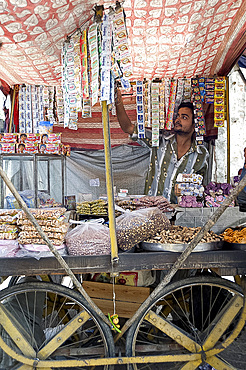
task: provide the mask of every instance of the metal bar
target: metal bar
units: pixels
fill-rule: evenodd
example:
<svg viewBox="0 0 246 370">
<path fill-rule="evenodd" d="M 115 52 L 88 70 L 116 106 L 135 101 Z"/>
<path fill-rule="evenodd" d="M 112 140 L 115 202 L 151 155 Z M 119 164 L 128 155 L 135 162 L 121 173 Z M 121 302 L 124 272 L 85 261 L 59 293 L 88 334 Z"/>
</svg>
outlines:
<svg viewBox="0 0 246 370">
<path fill-rule="evenodd" d="M 118 251 L 116 233 L 115 211 L 114 202 L 113 182 L 112 171 L 111 150 L 110 135 L 109 120 L 108 113 L 108 109 L 106 101 L 102 101 L 102 116 L 103 122 L 104 144 L 105 157 L 106 179 L 107 192 L 108 204 L 109 226 L 110 231 L 111 251 L 111 263 L 118 263 L 119 260 L 118 255 Z"/>
<path fill-rule="evenodd" d="M 227 127 L 227 183 L 230 183 L 230 138 L 231 140 L 230 133 L 230 121 L 229 102 L 229 79 L 230 78 L 226 77 L 226 109 Z"/>
<path fill-rule="evenodd" d="M 105 323 L 111 327 L 111 323 L 108 319 L 92 300 L 86 292 L 68 265 L 63 258 L 59 253 L 45 233 L 42 229 L 37 221 L 28 208 L 26 204 L 21 197 L 10 180 L 8 178 L 6 174 L 0 166 L 0 175 L 16 199 L 19 204 L 21 209 L 25 212 L 28 218 L 32 223 L 44 241 L 48 246 L 50 250 L 71 279 L 73 283 L 78 290 L 98 315 Z"/>
</svg>

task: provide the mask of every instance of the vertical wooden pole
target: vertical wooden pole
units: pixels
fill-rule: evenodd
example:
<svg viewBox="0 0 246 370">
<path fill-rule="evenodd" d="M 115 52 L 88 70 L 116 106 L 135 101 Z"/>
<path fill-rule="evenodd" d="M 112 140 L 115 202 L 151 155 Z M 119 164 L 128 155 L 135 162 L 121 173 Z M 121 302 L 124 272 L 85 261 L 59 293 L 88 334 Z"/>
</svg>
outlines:
<svg viewBox="0 0 246 370">
<path fill-rule="evenodd" d="M 116 233 L 115 211 L 114 204 L 113 180 L 112 173 L 111 147 L 110 138 L 109 118 L 108 113 L 108 107 L 106 101 L 102 101 L 102 118 L 103 122 L 104 142 L 105 161 L 106 175 L 106 182 L 107 192 L 108 204 L 109 226 L 110 231 L 111 249 L 111 263 L 118 263 L 118 251 Z"/>
</svg>

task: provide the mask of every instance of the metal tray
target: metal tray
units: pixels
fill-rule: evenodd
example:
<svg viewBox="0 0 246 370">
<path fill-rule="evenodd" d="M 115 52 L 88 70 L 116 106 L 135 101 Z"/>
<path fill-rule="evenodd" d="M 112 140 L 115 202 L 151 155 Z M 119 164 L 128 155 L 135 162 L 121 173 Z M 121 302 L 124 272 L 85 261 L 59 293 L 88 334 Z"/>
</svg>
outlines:
<svg viewBox="0 0 246 370">
<path fill-rule="evenodd" d="M 142 242 L 141 241 L 140 246 L 143 250 L 149 251 L 153 251 L 174 252 L 182 252 L 186 249 L 188 244 L 185 243 L 181 244 L 166 244 L 154 243 Z M 218 242 L 202 243 L 198 244 L 192 252 L 200 252 L 214 250 L 221 249 L 223 245 L 223 240 Z"/>
<path fill-rule="evenodd" d="M 239 250 L 246 251 L 246 244 L 240 243 L 234 243 L 224 242 L 224 245 L 226 249 L 235 250 Z"/>
</svg>

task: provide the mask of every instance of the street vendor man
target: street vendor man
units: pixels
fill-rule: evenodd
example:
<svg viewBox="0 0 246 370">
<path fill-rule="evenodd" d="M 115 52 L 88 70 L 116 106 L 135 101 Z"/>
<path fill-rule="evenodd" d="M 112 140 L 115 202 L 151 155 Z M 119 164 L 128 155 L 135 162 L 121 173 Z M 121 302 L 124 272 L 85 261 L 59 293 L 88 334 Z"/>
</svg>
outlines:
<svg viewBox="0 0 246 370">
<path fill-rule="evenodd" d="M 207 170 L 208 164 L 208 152 L 204 145 L 196 145 L 195 134 L 195 128 L 193 104 L 190 102 L 184 102 L 179 105 L 177 117 L 174 122 L 174 126 L 173 131 L 163 132 L 160 136 L 159 147 L 151 147 L 151 131 L 146 129 L 146 138 L 142 139 L 138 139 L 140 144 L 150 148 L 150 160 L 149 169 L 146 180 L 144 194 L 152 196 L 162 195 L 170 202 L 174 204 L 178 202 L 175 193 L 175 186 L 177 175 L 183 173 L 190 174 L 195 173 L 204 176 Z M 131 135 L 133 139 L 136 127 L 130 120 L 126 112 L 124 107 L 120 90 L 118 89 L 115 103 L 118 121 L 123 131 Z"/>
</svg>

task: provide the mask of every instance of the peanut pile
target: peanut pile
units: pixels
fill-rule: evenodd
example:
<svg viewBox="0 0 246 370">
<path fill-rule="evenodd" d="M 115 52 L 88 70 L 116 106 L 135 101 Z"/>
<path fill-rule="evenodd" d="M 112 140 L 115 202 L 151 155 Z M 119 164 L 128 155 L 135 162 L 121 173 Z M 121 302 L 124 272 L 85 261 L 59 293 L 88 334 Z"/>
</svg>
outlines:
<svg viewBox="0 0 246 370">
<path fill-rule="evenodd" d="M 163 230 L 150 239 L 149 239 L 145 241 L 149 243 L 172 244 L 180 244 L 189 243 L 201 229 L 200 227 L 185 227 L 173 225 L 169 229 L 165 230 Z M 217 242 L 223 240 L 223 237 L 214 233 L 213 231 L 208 231 L 201 240 L 200 243 L 204 243 Z"/>
</svg>

